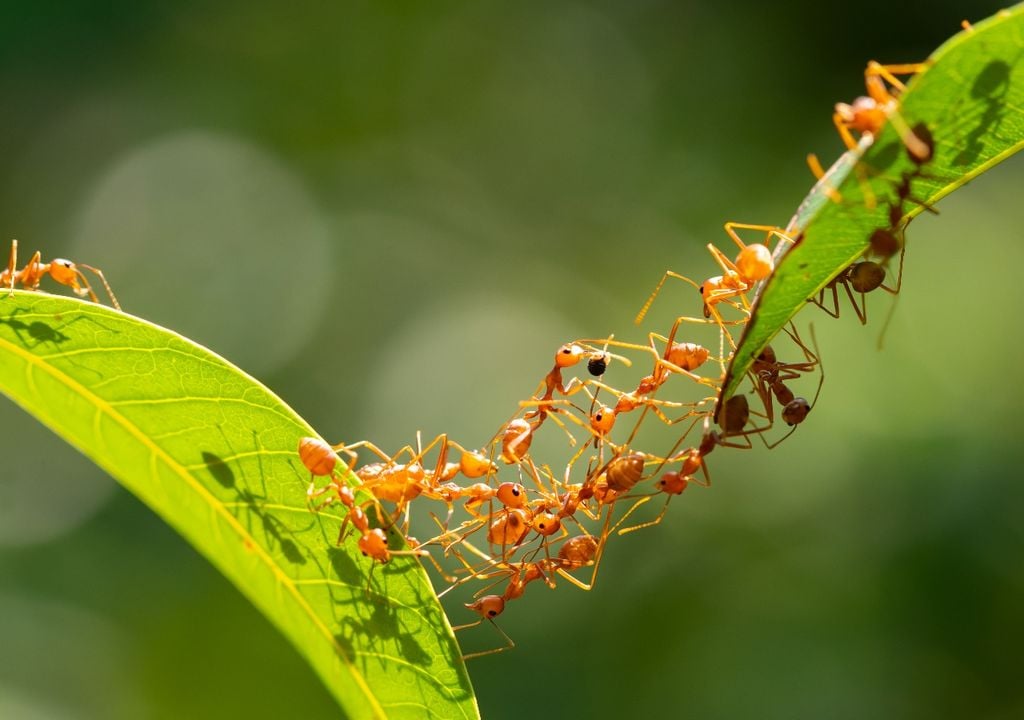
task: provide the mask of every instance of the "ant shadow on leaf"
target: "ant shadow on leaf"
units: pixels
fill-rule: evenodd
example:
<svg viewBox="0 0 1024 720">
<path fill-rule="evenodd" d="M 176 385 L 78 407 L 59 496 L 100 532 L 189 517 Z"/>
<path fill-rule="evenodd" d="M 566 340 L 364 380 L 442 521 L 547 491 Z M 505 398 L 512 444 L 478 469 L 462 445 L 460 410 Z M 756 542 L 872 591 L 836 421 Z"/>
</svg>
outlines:
<svg viewBox="0 0 1024 720">
<path fill-rule="evenodd" d="M 346 547 L 330 547 L 327 552 L 329 566 L 325 566 L 318 560 L 314 560 L 324 577 L 338 580 L 328 585 L 328 593 L 337 613 L 338 632 L 334 638 L 352 658 L 356 647 L 368 650 L 383 664 L 383 657 L 396 654 L 386 646 L 397 644 L 400 656 L 419 666 L 429 665 L 435 657 L 427 652 L 418 639 L 428 625 L 432 633 L 443 626 L 439 611 L 420 595 L 414 600 L 415 612 L 403 611 L 403 604 L 398 604 L 389 592 L 385 573 L 373 563 L 361 566 Z M 384 566 L 390 574 L 406 570 L 405 563 L 414 561 L 408 558 L 397 558 Z M 324 531 L 324 540 L 334 545 L 333 532 Z M 410 617 L 420 620 L 410 624 Z"/>
<path fill-rule="evenodd" d="M 235 493 L 238 503 L 245 506 L 247 511 L 246 528 L 252 534 L 251 516 L 255 516 L 259 521 L 268 545 L 277 548 L 292 565 L 303 565 L 308 561 L 291 537 L 293 533 L 282 521 L 261 508 L 267 498 L 254 493 L 247 487 L 241 487 L 237 482 L 234 472 L 226 461 L 219 456 L 208 451 L 202 451 L 201 456 L 204 464 L 211 475 L 220 486 Z M 261 471 L 261 484 L 264 477 Z"/>
<path fill-rule="evenodd" d="M 19 315 L 27 314 L 32 315 L 31 310 L 21 307 L 16 307 L 5 317 L 0 317 L 0 326 L 5 325 L 10 328 L 18 342 L 29 350 L 34 351 L 42 346 L 51 346 L 56 351 L 69 342 L 83 340 L 84 333 L 69 334 L 67 331 L 74 325 L 82 321 L 86 321 L 105 331 L 114 332 L 95 318 L 84 315 L 78 315 L 65 322 L 61 322 L 63 318 L 58 314 L 50 316 L 54 322 L 50 323 L 40 319 L 28 321 L 21 319 Z M 105 374 L 95 367 L 65 358 L 64 361 L 83 371 L 87 371 L 101 380 Z"/>
<path fill-rule="evenodd" d="M 985 102 L 984 111 L 977 123 L 967 136 L 963 148 L 954 160 L 955 164 L 963 166 L 973 164 L 986 147 L 985 139 L 995 133 L 1001 125 L 1005 114 L 1007 96 L 1011 88 L 1010 77 L 1012 66 L 1003 60 L 996 59 L 989 62 L 978 75 L 971 87 L 970 94 L 972 100 Z M 954 106 L 955 110 L 965 101 L 961 100 Z"/>
<path fill-rule="evenodd" d="M 32 349 L 45 344 L 51 344 L 57 347 L 73 338 L 61 331 L 80 321 L 92 319 L 84 316 L 78 316 L 64 323 L 57 325 L 53 325 L 38 319 L 26 322 L 17 317 L 22 313 L 30 313 L 27 309 L 20 307 L 15 307 L 7 317 L 0 318 L 0 324 L 10 327 L 18 339 L 25 347 Z M 54 316 L 54 320 L 59 320 L 61 316 Z"/>
</svg>

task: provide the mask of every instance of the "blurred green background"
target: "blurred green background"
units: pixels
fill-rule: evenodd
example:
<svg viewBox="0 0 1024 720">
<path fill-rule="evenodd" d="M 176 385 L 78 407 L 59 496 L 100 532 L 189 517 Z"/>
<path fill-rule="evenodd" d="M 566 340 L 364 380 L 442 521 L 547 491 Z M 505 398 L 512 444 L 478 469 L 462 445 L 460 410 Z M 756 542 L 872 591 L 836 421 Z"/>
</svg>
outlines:
<svg viewBox="0 0 1024 720">
<path fill-rule="evenodd" d="M 784 224 L 812 182 L 803 155 L 836 156 L 841 148 L 830 122 L 831 104 L 860 94 L 864 62 L 921 60 L 969 19 L 993 14 L 1000 3 L 762 2 L 277 3 L 223 1 L 167 5 L 121 2 L 6 2 L 0 21 L 0 214 L 4 238 L 104 268 L 126 309 L 201 341 L 266 382 L 328 438 L 404 445 L 418 428 L 482 445 L 534 387 L 561 341 L 610 333 L 639 340 L 632 318 L 664 269 L 711 275 L 705 242 L 723 243 L 724 220 Z M 1010 432 L 1020 424 L 1023 286 L 1013 269 L 1024 263 L 1023 161 L 1017 157 L 958 192 L 912 226 L 904 287 L 883 353 L 874 347 L 890 299 L 871 297 L 868 328 L 809 309 L 800 320 L 815 322 L 827 377 L 818 408 L 796 435 L 775 450 L 714 455 L 715 487 L 677 499 L 663 524 L 610 545 L 595 592 L 533 590 L 502 618 L 518 649 L 470 664 L 483 716 L 766 718 L 1024 717 L 1024 528 L 1023 443 Z M 137 500 L 8 402 L 0 405 L 0 718 L 336 717 L 339 711 L 300 657 L 225 580 Z M 660 302 L 659 323 L 697 309 L 696 299 L 679 287 Z"/>
</svg>

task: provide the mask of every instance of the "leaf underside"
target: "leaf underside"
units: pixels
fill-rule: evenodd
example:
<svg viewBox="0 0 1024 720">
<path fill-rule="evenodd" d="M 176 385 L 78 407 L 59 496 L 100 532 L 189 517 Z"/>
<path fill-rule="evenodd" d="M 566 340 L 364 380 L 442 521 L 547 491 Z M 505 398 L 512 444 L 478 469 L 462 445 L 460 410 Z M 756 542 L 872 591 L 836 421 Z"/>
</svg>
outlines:
<svg viewBox="0 0 1024 720">
<path fill-rule="evenodd" d="M 354 536 L 336 546 L 342 514 L 330 507 L 316 515 L 306 507 L 308 475 L 297 458 L 298 439 L 316 433 L 263 385 L 216 355 L 168 330 L 93 303 L 18 291 L 0 299 L 0 390 L 111 474 L 171 524 L 239 588 L 285 634 L 313 666 L 347 714 L 353 717 L 476 718 L 478 711 L 458 646 L 424 571 L 415 559 L 400 557 L 375 570 L 368 585 L 370 562 L 355 549 Z"/>
<path fill-rule="evenodd" d="M 913 78 L 900 100 L 900 114 L 910 128 L 924 124 L 934 140 L 934 156 L 919 167 L 911 161 L 892 122 L 888 123 L 873 143 L 864 140 L 859 148 L 844 154 L 801 204 L 787 228 L 797 241 L 782 257 L 757 298 L 723 384 L 722 402 L 734 395 L 753 361 L 781 329 L 830 281 L 867 251 L 872 232 L 891 227 L 890 209 L 894 204 L 904 210 L 900 228 L 929 206 L 1024 147 L 1024 4 L 1019 4 L 954 36 L 931 55 L 928 68 Z M 899 201 L 897 190 L 909 178 L 910 200 Z M 843 199 L 837 203 L 828 199 L 827 186 L 837 190 Z M 866 194 L 874 194 L 876 205 L 870 208 Z"/>
</svg>

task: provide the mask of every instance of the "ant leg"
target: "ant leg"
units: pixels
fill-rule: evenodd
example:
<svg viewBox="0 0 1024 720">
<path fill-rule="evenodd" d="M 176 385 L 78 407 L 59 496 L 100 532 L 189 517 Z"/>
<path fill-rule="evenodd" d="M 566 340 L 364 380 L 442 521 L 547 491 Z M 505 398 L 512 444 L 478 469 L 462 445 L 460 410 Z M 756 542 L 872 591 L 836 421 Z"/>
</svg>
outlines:
<svg viewBox="0 0 1024 720">
<path fill-rule="evenodd" d="M 699 290 L 700 286 L 688 277 L 668 270 L 664 274 L 647 300 L 644 304 L 634 320 L 634 324 L 640 324 L 651 306 L 658 295 L 667 279 L 672 278 L 682 280 L 692 285 Z"/>
<path fill-rule="evenodd" d="M 365 448 L 377 456 L 386 463 L 393 464 L 397 464 L 397 460 L 404 454 L 408 453 L 411 457 L 415 457 L 413 449 L 408 445 L 405 446 L 391 457 L 372 442 L 367 440 L 364 440 L 348 445 L 341 443 L 331 446 L 334 451 L 342 453 L 351 458 L 350 468 L 354 467 L 358 460 L 358 454 L 354 451 L 360 448 Z"/>
<path fill-rule="evenodd" d="M 825 294 L 828 287 L 824 288 L 820 291 L 817 299 L 809 298 L 807 301 L 817 306 L 832 317 L 837 319 L 840 317 L 838 291 L 836 284 L 832 284 L 831 287 L 833 303 L 831 309 L 825 306 Z"/>
<path fill-rule="evenodd" d="M 725 273 L 730 273 L 739 274 L 738 268 L 736 266 L 724 253 L 712 244 L 708 243 L 707 248 L 709 252 Z M 737 242 L 740 242 L 737 237 Z"/>
<path fill-rule="evenodd" d="M 17 240 L 13 239 L 12 241 L 7 270 L 9 282 L 9 288 L 8 297 L 12 297 L 14 292 L 17 260 Z"/>
<path fill-rule="evenodd" d="M 611 528 L 610 533 L 614 534 L 623 523 L 639 508 L 651 500 L 655 493 L 651 493 L 637 498 L 633 504 Z M 623 531 L 619 531 L 618 534 L 621 535 L 632 530 L 631 528 L 627 528 Z"/>
<path fill-rule="evenodd" d="M 633 526 L 619 530 L 618 533 L 620 536 L 660 524 L 667 512 L 668 507 L 673 495 L 668 495 L 658 516 L 652 520 Z"/>
<path fill-rule="evenodd" d="M 833 122 L 835 127 L 848 151 L 856 150 L 858 146 L 858 142 L 853 136 L 840 113 L 837 112 L 833 114 Z"/>
<path fill-rule="evenodd" d="M 882 289 L 894 295 L 897 299 L 901 288 L 903 274 L 905 251 L 905 244 L 900 253 L 900 259 L 896 286 L 893 290 L 884 285 L 879 285 Z M 880 331 L 877 346 L 879 350 L 883 349 L 884 338 L 895 312 L 896 304 L 895 298 L 890 307 L 885 320 Z"/>
<path fill-rule="evenodd" d="M 728 339 L 729 344 L 733 352 L 736 350 L 736 345 L 730 333 L 724 328 L 728 324 L 745 324 L 746 321 L 732 321 L 728 322 L 723 319 L 715 306 L 717 302 L 712 304 L 708 304 L 707 307 L 715 321 L 719 325 L 720 331 L 720 346 L 721 346 L 723 337 Z M 720 348 L 719 356 L 720 358 L 720 364 L 724 364 L 725 356 L 724 346 Z M 722 371 L 724 376 L 725 370 L 723 365 Z"/>
<path fill-rule="evenodd" d="M 798 425 L 793 425 L 793 427 L 786 433 L 774 442 L 770 443 L 765 440 L 763 435 L 761 436 L 767 449 L 773 449 L 780 444 L 796 431 Z"/>
<path fill-rule="evenodd" d="M 593 562 L 593 568 L 589 582 L 585 583 L 572 575 L 565 569 L 560 567 L 555 570 L 558 574 L 582 590 L 589 591 L 594 587 L 602 558 L 605 545 L 610 534 L 611 522 L 613 514 L 613 504 L 609 507 L 609 511 L 603 525 L 600 537 L 598 541 Z"/>
<path fill-rule="evenodd" d="M 900 255 L 897 278 L 895 288 L 890 288 L 883 284 L 879 286 L 882 289 L 891 294 L 896 295 L 900 293 L 904 268 L 905 250 L 905 243 L 900 251 Z"/>
<path fill-rule="evenodd" d="M 79 266 L 91 271 L 99 277 L 109 297 L 114 308 L 118 310 L 122 310 L 111 288 L 102 271 L 98 268 L 81 263 L 79 263 Z"/>
<path fill-rule="evenodd" d="M 783 229 L 776 226 L 759 224 L 751 224 L 731 222 L 725 222 L 724 229 L 737 244 L 743 250 L 746 246 L 736 233 L 736 229 L 758 230 L 766 233 L 765 238 L 765 245 L 767 246 L 769 240 L 773 237 L 777 238 L 779 242 L 793 243 L 793 239 L 788 236 Z"/>
<path fill-rule="evenodd" d="M 872 60 L 866 65 L 865 74 L 865 78 L 880 77 L 886 81 L 901 93 L 906 89 L 904 83 L 899 80 L 895 75 L 915 75 L 929 68 L 929 63 L 896 64 L 888 65 L 884 65 Z"/>
<path fill-rule="evenodd" d="M 64 280 L 56 280 L 59 282 L 71 288 L 78 297 L 83 297 L 88 296 L 91 301 L 95 303 L 99 303 L 98 297 L 92 288 L 86 276 L 77 267 L 73 269 L 73 276 Z M 57 278 L 51 272 L 51 277 Z"/>
<path fill-rule="evenodd" d="M 808 166 L 815 178 L 831 201 L 837 204 L 841 204 L 843 200 L 841 193 L 828 182 L 825 172 L 816 154 L 810 152 L 806 159 Z"/>
<path fill-rule="evenodd" d="M 515 643 L 491 618 L 486 619 L 507 642 L 504 646 L 484 651 L 469 653 L 462 656 L 463 661 L 494 654 L 500 653 L 515 648 Z M 483 622 L 484 618 L 475 622 L 463 625 L 452 627 L 453 632 L 477 626 Z"/>
<path fill-rule="evenodd" d="M 43 274 L 40 270 L 42 257 L 40 251 L 36 251 L 30 260 L 22 270 L 20 274 L 20 281 L 23 287 L 34 291 L 38 290 Z"/>
</svg>

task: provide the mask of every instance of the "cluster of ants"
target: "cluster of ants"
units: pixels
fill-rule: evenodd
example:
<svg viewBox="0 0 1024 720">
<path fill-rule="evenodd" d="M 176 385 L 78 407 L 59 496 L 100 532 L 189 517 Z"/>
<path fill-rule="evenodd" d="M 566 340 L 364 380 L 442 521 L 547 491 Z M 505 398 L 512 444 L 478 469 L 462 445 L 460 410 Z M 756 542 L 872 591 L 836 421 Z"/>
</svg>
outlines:
<svg viewBox="0 0 1024 720">
<path fill-rule="evenodd" d="M 677 316 L 667 335 L 649 332 L 646 344 L 626 343 L 613 338 L 573 340 L 557 349 L 553 365 L 533 394 L 481 449 L 468 449 L 444 435 L 388 453 L 368 441 L 333 446 L 315 437 L 302 438 L 298 455 L 313 477 L 307 493 L 313 512 L 338 503 L 344 511 L 338 542 L 353 528 L 362 553 L 378 565 L 397 555 L 426 556 L 448 585 L 439 596 L 472 581 L 483 583 L 466 607 L 479 617 L 456 631 L 490 621 L 506 641 L 502 646 L 464 656 L 468 658 L 504 651 L 515 644 L 493 621 L 536 580 L 553 589 L 560 578 L 588 591 L 593 585 L 608 540 L 661 523 L 671 499 L 692 485 L 710 486 L 706 457 L 718 447 L 750 449 L 755 435 L 771 448 L 788 437 L 810 412 L 825 379 L 816 346 L 812 352 L 791 323 L 783 330 L 803 356 L 795 362 L 782 362 L 771 345 L 764 348 L 747 373 L 753 389 L 720 402 L 722 380 L 736 344 L 733 336 L 751 317 L 752 297 L 775 269 L 775 257 L 799 238 L 791 228 L 728 222 L 724 230 L 740 249 L 734 260 L 710 243 L 707 247 L 721 273 L 698 283 L 679 273 L 666 272 L 636 318 L 641 322 L 668 278 L 684 280 L 699 291 L 703 317 Z M 903 219 L 913 198 L 910 185 L 933 155 L 933 140 L 924 125 L 910 129 L 899 115 L 900 75 L 919 73 L 924 65 L 885 66 L 871 62 L 865 72 L 867 95 L 849 104 L 837 104 L 833 120 L 847 148 L 854 149 L 859 142 L 853 133 L 874 137 L 888 121 L 896 128 L 916 169 L 903 174 L 890 203 L 889 226 L 874 231 L 866 254 L 841 272 L 810 301 L 838 318 L 841 286 L 862 325 L 867 319 L 865 295 L 877 289 L 898 294 L 903 266 Z M 533 440 L 549 421 L 566 433 L 575 452 L 558 471 L 532 456 Z M 410 504 L 420 497 L 435 502 L 447 512 L 432 515 L 438 534 L 423 543 L 408 536 Z M 668 452 L 652 453 L 639 449 L 637 439 L 641 423 L 651 415 L 678 432 Z M 618 352 L 638 354 L 649 362 L 649 372 L 634 386 L 616 387 L 605 377 L 612 363 L 633 364 Z M 682 327 L 717 325 L 719 356 L 699 344 L 678 339 Z M 813 401 L 797 395 L 789 384 L 811 372 L 820 375 Z M 664 397 L 663 387 L 685 383 L 707 395 L 694 401 Z M 659 494 L 666 498 L 656 517 L 630 524 L 636 510 Z M 613 429 L 628 415 L 637 418 L 623 441 L 613 441 Z M 791 429 L 772 443 L 766 438 L 778 415 Z M 885 284 L 887 266 L 899 254 L 899 274 L 893 286 Z M 341 454 L 359 482 L 355 489 L 339 473 Z M 763 242 L 744 243 L 739 231 L 764 233 Z M 403 549 L 391 549 L 387 530 L 403 535 Z M 565 376 L 585 361 L 588 377 Z M 820 180 L 824 174 L 815 156 L 807 162 Z M 834 202 L 843 202 L 838 192 L 826 185 L 824 190 Z M 365 512 L 376 507 L 379 524 L 374 527 Z M 721 375 L 707 375 L 705 368 L 718 364 Z M 699 440 L 688 445 L 687 438 L 699 426 Z M 375 456 L 360 465 L 359 449 Z M 439 558 L 448 558 L 455 569 L 443 569 Z M 576 576 L 582 568 L 591 568 L 587 580 Z M 865 190 L 866 203 L 877 200 Z"/>
<path fill-rule="evenodd" d="M 469 449 L 445 435 L 388 453 L 368 441 L 333 446 L 314 436 L 300 439 L 298 457 L 312 476 L 307 495 L 312 513 L 334 504 L 343 510 L 338 544 L 354 531 L 361 554 L 371 559 L 368 587 L 375 567 L 401 555 L 427 558 L 448 585 L 438 596 L 471 582 L 483 583 L 466 607 L 479 618 L 455 630 L 494 620 L 536 580 L 553 589 L 560 578 L 588 591 L 593 586 L 608 539 L 659 524 L 673 499 L 693 484 L 708 487 L 712 479 L 705 459 L 717 448 L 752 448 L 754 436 L 774 448 L 808 417 L 825 380 L 818 352 L 807 347 L 792 324 L 783 330 L 803 356 L 795 362 L 781 362 L 771 345 L 764 348 L 747 373 L 753 389 L 720 402 L 722 383 L 736 343 L 733 335 L 751 318 L 752 298 L 775 270 L 775 257 L 800 238 L 792 228 L 728 222 L 724 230 L 740 249 L 734 260 L 710 243 L 707 247 L 721 272 L 698 283 L 679 273 L 666 272 L 636 318 L 641 322 L 668 278 L 684 280 L 699 291 L 702 317 L 677 316 L 667 335 L 650 332 L 644 345 L 614 339 L 580 339 L 558 347 L 552 367 L 535 391 L 480 449 Z M 875 230 L 864 256 L 842 271 L 811 302 L 838 318 L 841 286 L 861 323 L 868 321 L 864 295 L 879 288 L 894 294 L 899 291 L 904 251 L 902 223 L 912 198 L 911 185 L 933 153 L 932 137 L 922 125 L 910 129 L 899 115 L 900 76 L 919 73 L 925 65 L 884 66 L 871 62 L 865 72 L 867 95 L 837 107 L 832 121 L 849 150 L 877 134 L 888 121 L 897 129 L 916 169 L 903 175 L 890 204 L 889 226 Z M 0 287 L 35 289 L 46 276 L 97 302 L 98 298 L 80 268 L 93 272 L 101 281 L 114 307 L 120 308 L 101 270 L 62 259 L 43 264 L 39 252 L 20 270 L 14 240 L 7 268 L 0 273 Z M 549 421 L 568 435 L 571 458 L 557 470 L 532 455 L 534 440 Z M 437 534 L 421 543 L 409 535 L 411 504 L 421 498 L 435 502 L 445 513 L 431 513 Z M 666 452 L 652 453 L 638 449 L 638 430 L 653 415 L 676 437 Z M 649 372 L 634 386 L 618 389 L 605 376 L 613 362 L 631 367 L 633 361 L 617 352 L 630 353 L 650 362 Z M 681 330 L 696 325 L 718 327 L 718 356 L 700 344 L 676 339 Z M 820 375 L 813 401 L 797 395 L 789 385 L 810 372 Z M 656 517 L 628 524 L 638 509 L 657 495 L 666 497 Z M 682 385 L 705 395 L 696 399 L 668 399 L 662 388 Z M 773 442 L 766 440 L 778 414 L 791 429 Z M 611 437 L 626 415 L 636 419 L 625 438 L 618 442 Z M 899 254 L 899 275 L 893 287 L 885 284 L 886 267 Z M 505 645 L 469 655 L 465 658 L 502 652 L 515 644 L 496 624 Z M 764 233 L 763 242 L 744 243 L 738 231 Z M 808 156 L 810 168 L 820 179 L 824 174 L 815 156 Z M 588 378 L 564 375 L 585 362 Z M 832 201 L 843 202 L 837 190 L 824 187 Z M 374 456 L 370 462 L 360 462 L 359 450 Z M 591 568 L 588 580 L 576 576 L 582 568 Z M 700 428 L 698 441 L 686 443 L 695 428 Z M 446 570 L 433 551 L 455 568 Z M 342 472 L 342 458 L 352 474 Z"/>
</svg>

